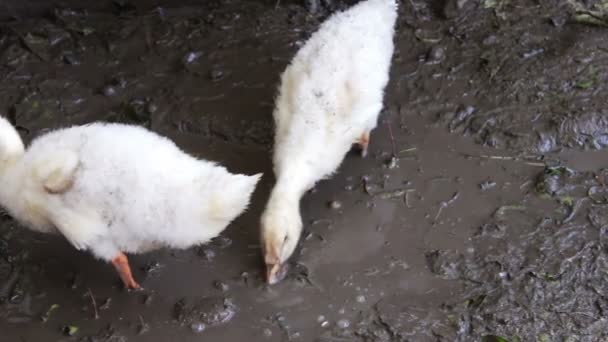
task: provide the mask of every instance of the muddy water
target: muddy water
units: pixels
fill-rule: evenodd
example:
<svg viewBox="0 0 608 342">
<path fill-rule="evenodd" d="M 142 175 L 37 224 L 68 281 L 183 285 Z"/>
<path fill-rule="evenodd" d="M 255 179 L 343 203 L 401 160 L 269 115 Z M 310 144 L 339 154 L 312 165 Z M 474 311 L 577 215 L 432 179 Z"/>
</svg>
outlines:
<svg viewBox="0 0 608 342">
<path fill-rule="evenodd" d="M 252 207 L 211 244 L 184 251 L 163 251 L 131 257 L 132 266 L 145 291 L 123 292 L 112 267 L 74 250 L 61 238 L 29 233 L 2 215 L 0 233 L 0 328 L 7 340 L 162 341 L 174 340 L 277 341 L 471 341 L 494 335 L 514 341 L 598 341 L 604 337 L 606 237 L 601 167 L 605 167 L 606 93 L 608 42 L 605 29 L 573 24 L 567 11 L 550 1 L 541 5 L 513 2 L 496 7 L 467 5 L 446 17 L 446 8 L 415 1 L 402 4 L 393 68 L 384 111 L 372 138 L 370 157 L 363 159 L 353 152 L 333 178 L 320 183 L 301 202 L 306 229 L 285 281 L 271 288 L 263 284 L 257 221 L 273 182 L 270 160 L 272 140 L 271 104 L 280 71 L 327 12 L 312 14 L 302 7 L 288 4 L 277 7 L 252 2 L 232 1 L 226 4 L 155 10 L 138 14 L 58 10 L 46 18 L 6 23 L 2 28 L 0 103 L 2 112 L 15 120 L 27 141 L 49 128 L 100 120 L 139 123 L 170 137 L 190 153 L 224 163 L 233 171 L 266 174 L 255 194 Z M 569 167 L 583 173 L 548 172 L 544 165 Z M 539 184 L 559 185 L 550 193 L 538 193 Z M 587 273 L 575 273 L 576 261 Z"/>
</svg>

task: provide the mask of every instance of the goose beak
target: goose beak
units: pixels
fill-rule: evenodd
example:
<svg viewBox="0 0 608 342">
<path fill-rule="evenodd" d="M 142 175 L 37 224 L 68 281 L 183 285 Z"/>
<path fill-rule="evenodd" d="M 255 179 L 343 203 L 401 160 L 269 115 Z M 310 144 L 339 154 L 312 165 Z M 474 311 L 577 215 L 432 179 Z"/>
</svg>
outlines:
<svg viewBox="0 0 608 342">
<path fill-rule="evenodd" d="M 272 264 L 267 264 L 266 267 L 267 275 L 267 279 L 266 279 L 268 284 L 273 285 L 281 281 L 285 277 L 286 273 L 286 267 L 285 267 L 279 263 L 276 263 Z"/>
</svg>

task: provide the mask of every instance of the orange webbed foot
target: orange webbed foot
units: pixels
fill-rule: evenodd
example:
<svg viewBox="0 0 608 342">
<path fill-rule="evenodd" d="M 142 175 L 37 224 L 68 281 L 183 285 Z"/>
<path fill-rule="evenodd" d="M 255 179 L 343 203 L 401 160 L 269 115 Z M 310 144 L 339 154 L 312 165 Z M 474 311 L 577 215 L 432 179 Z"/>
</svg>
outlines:
<svg viewBox="0 0 608 342">
<path fill-rule="evenodd" d="M 134 280 L 127 257 L 124 253 L 121 253 L 113 259 L 112 262 L 125 286 L 125 288 L 138 290 L 143 288 Z"/>
<path fill-rule="evenodd" d="M 366 157 L 368 153 L 368 148 L 370 140 L 370 132 L 364 132 L 361 136 L 357 142 L 361 150 L 361 155 L 362 157 Z"/>
</svg>

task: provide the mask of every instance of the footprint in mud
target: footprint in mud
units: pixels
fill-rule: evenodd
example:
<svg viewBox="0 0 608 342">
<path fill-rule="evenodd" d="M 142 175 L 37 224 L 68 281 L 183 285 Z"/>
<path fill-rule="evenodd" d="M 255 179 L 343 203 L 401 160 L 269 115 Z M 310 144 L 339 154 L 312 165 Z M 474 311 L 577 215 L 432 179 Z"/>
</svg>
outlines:
<svg viewBox="0 0 608 342">
<path fill-rule="evenodd" d="M 127 342 L 127 338 L 117 333 L 114 328 L 108 326 L 108 328 L 101 330 L 98 334 L 82 338 L 80 341 L 85 342 Z"/>
<path fill-rule="evenodd" d="M 462 275 L 463 272 L 462 267 L 462 255 L 455 251 L 445 251 L 435 250 L 426 253 L 425 256 L 429 267 L 432 273 L 445 279 L 450 280 L 459 279 Z"/>
<path fill-rule="evenodd" d="M 189 326 L 195 332 L 202 332 L 208 327 L 215 326 L 226 323 L 233 319 L 238 309 L 231 299 L 227 297 L 207 297 L 196 299 L 183 299 L 175 304 L 174 313 L 176 320 L 183 326 Z"/>
</svg>

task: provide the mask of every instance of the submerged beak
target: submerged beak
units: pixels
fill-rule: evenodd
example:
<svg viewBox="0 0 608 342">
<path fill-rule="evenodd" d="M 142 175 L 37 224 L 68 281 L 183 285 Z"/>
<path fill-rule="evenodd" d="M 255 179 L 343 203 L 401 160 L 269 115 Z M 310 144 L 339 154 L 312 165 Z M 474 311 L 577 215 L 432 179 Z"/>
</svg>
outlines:
<svg viewBox="0 0 608 342">
<path fill-rule="evenodd" d="M 275 284 L 279 282 L 285 277 L 286 273 L 286 267 L 285 267 L 279 263 L 274 263 L 276 264 L 268 264 L 266 265 L 267 277 L 267 283 L 271 285 Z"/>
</svg>

